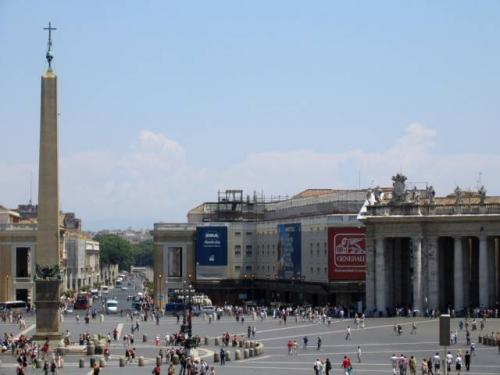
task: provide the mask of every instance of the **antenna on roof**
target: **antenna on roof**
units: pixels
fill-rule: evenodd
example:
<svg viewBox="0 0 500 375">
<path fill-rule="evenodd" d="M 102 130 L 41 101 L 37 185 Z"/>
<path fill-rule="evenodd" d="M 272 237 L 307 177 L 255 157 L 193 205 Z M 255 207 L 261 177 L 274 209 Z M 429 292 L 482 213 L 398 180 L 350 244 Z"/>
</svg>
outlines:
<svg viewBox="0 0 500 375">
<path fill-rule="evenodd" d="M 32 185 L 33 175 L 33 171 L 31 171 L 30 174 L 30 192 L 29 205 L 33 204 L 32 203 Z"/>
<path fill-rule="evenodd" d="M 478 174 L 478 178 L 476 182 L 476 186 L 478 190 L 481 188 L 482 184 L 482 172 L 479 172 Z"/>
</svg>

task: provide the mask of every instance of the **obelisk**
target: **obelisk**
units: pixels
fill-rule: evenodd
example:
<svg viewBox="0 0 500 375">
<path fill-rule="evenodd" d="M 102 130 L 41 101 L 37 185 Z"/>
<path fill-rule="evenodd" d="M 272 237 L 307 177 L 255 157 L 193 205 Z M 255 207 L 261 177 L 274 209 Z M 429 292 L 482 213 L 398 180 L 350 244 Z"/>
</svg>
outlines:
<svg viewBox="0 0 500 375">
<path fill-rule="evenodd" d="M 61 336 L 59 310 L 61 290 L 60 259 L 59 206 L 58 173 L 58 146 L 57 77 L 52 70 L 51 63 L 53 58 L 51 49 L 52 45 L 51 31 L 55 30 L 49 22 L 49 37 L 47 54 L 48 68 L 41 78 L 41 112 L 40 133 L 39 166 L 38 216 L 37 231 L 35 289 L 36 321 L 36 328 L 35 339 L 52 341 L 59 340 Z"/>
</svg>

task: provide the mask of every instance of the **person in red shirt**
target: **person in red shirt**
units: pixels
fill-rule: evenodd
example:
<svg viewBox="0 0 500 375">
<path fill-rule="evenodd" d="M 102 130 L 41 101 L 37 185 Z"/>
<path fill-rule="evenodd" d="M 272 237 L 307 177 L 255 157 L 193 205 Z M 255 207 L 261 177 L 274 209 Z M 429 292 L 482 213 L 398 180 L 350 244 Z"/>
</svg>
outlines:
<svg viewBox="0 0 500 375">
<path fill-rule="evenodd" d="M 348 356 L 344 356 L 342 363 L 342 367 L 344 371 L 344 375 L 350 375 L 352 368 L 351 362 L 349 357 Z"/>
<path fill-rule="evenodd" d="M 292 355 L 293 344 L 292 340 L 288 340 L 287 346 L 288 348 L 288 354 L 291 355 Z"/>
</svg>

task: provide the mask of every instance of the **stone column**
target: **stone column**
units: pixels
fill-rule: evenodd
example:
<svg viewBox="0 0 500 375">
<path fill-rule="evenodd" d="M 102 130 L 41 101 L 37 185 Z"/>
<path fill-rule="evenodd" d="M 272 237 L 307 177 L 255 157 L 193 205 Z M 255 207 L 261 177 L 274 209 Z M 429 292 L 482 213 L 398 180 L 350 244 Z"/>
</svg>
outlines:
<svg viewBox="0 0 500 375">
<path fill-rule="evenodd" d="M 463 256 L 462 237 L 454 237 L 454 308 L 456 312 L 458 312 L 464 309 L 464 277 L 463 260 Z"/>
<path fill-rule="evenodd" d="M 481 235 L 479 239 L 479 302 L 480 306 L 488 307 L 488 297 L 489 293 L 488 276 L 488 263 L 487 240 L 487 236 Z"/>
<path fill-rule="evenodd" d="M 495 302 L 500 300 L 500 255 L 499 238 L 495 236 L 494 243 L 494 248 L 495 258 L 494 256 L 495 264 L 495 280 L 494 285 L 496 286 L 495 289 Z"/>
<path fill-rule="evenodd" d="M 382 312 L 384 316 L 386 313 L 386 283 L 385 260 L 385 237 L 377 237 L 376 240 L 376 249 L 375 264 L 376 272 L 375 276 L 376 292 L 376 305 L 378 312 Z"/>
<path fill-rule="evenodd" d="M 427 306 L 430 310 L 439 308 L 439 304 L 438 267 L 438 248 L 439 244 L 438 237 L 427 237 L 428 255 L 427 254 L 428 269 L 428 306 Z"/>
<path fill-rule="evenodd" d="M 413 288 L 413 309 L 418 309 L 423 314 L 422 307 L 422 237 L 416 237 L 412 239 L 413 243 L 413 256 L 414 260 Z"/>
<path fill-rule="evenodd" d="M 374 310 L 375 306 L 375 263 L 375 249 L 373 245 L 374 241 L 372 237 L 367 236 L 366 243 L 366 277 L 365 290 L 366 296 L 366 310 L 369 312 Z"/>
</svg>

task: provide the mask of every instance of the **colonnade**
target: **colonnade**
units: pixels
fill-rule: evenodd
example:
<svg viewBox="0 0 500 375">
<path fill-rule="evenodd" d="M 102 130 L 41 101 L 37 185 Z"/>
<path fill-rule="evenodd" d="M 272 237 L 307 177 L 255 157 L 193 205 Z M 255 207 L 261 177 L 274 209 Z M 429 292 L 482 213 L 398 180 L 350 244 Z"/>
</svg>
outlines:
<svg viewBox="0 0 500 375">
<path fill-rule="evenodd" d="M 499 237 L 481 234 L 477 236 L 432 236 L 416 235 L 409 237 L 367 236 L 367 257 L 366 302 L 367 310 L 385 314 L 396 306 L 409 306 L 422 312 L 426 309 L 445 309 L 449 307 L 459 312 L 466 308 L 494 306 L 500 298 L 500 262 Z"/>
</svg>

